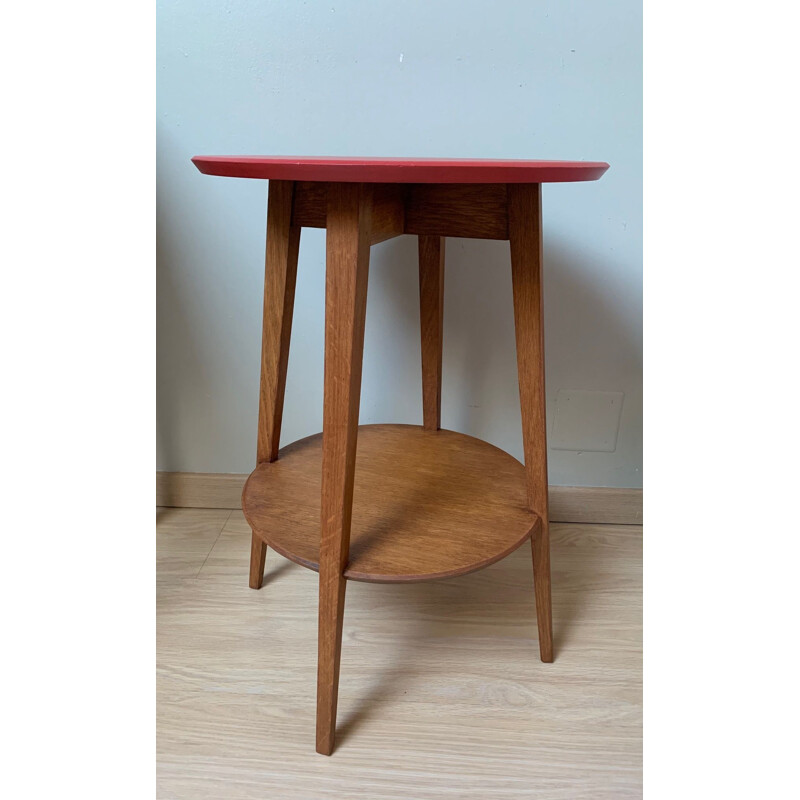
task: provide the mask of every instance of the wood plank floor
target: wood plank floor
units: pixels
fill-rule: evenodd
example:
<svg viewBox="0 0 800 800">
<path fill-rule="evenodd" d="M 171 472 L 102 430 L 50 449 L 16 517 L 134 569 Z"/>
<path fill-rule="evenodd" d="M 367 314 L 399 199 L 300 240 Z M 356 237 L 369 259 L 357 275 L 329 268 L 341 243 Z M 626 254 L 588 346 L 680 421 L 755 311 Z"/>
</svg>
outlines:
<svg viewBox="0 0 800 800">
<path fill-rule="evenodd" d="M 346 603 L 336 752 L 329 758 L 314 753 L 315 715 L 317 574 L 268 551 L 264 588 L 258 592 L 248 588 L 249 529 L 239 511 L 192 509 L 157 510 L 158 564 L 157 626 L 158 646 L 157 705 L 158 797 L 163 799 L 240 798 L 309 799 L 538 798 L 588 799 L 641 797 L 641 527 L 556 524 L 552 526 L 553 607 L 556 660 L 552 665 L 539 662 L 529 545 L 483 571 L 459 578 L 412 585 L 348 584 Z"/>
</svg>

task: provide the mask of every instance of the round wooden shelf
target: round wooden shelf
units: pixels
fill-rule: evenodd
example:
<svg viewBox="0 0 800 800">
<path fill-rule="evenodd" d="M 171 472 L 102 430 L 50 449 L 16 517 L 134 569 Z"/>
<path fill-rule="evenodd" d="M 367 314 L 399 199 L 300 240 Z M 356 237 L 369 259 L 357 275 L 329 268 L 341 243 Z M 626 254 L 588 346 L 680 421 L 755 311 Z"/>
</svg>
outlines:
<svg viewBox="0 0 800 800">
<path fill-rule="evenodd" d="M 349 579 L 374 582 L 410 582 L 462 575 L 494 563 L 522 545 L 541 520 L 527 508 L 524 469 L 511 455 L 481 440 L 451 431 L 429 431 L 410 425 L 371 425 L 359 427 L 354 489 L 349 562 L 344 574 Z M 270 546 L 289 559 L 317 571 L 319 564 L 322 433 L 283 447 L 276 462 L 260 464 L 250 476 L 243 491 L 243 512 L 254 531 Z"/>
</svg>

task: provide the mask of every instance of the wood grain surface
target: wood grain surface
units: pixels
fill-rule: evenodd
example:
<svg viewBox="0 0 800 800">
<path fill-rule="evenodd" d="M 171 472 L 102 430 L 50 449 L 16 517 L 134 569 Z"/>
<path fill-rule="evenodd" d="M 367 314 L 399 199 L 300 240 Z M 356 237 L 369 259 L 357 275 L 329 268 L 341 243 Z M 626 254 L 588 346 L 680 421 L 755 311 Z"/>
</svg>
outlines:
<svg viewBox="0 0 800 800">
<path fill-rule="evenodd" d="M 372 184 L 374 206 L 370 242 L 374 244 L 401 234 L 504 239 L 508 239 L 507 187 L 502 184 L 410 184 L 406 186 L 395 184 Z M 296 184 L 292 223 L 296 226 L 323 228 L 327 225 L 327 183 L 302 181 Z"/>
<path fill-rule="evenodd" d="M 372 186 L 344 182 L 327 186 L 326 286 L 324 390 L 321 468 L 321 508 L 319 534 L 319 604 L 316 751 L 329 756 L 333 749 L 336 720 L 340 655 L 346 583 L 343 572 L 348 561 L 352 512 L 369 264 L 373 193 Z M 284 504 L 294 504 L 296 499 L 290 490 L 284 497 Z M 248 506 L 248 484 L 245 488 L 243 507 Z"/>
<path fill-rule="evenodd" d="M 300 227 L 291 223 L 294 185 L 290 182 L 272 181 L 269 190 L 263 309 L 262 351 L 257 449 L 257 462 L 273 461 L 278 453 L 284 401 L 284 394 L 292 323 L 300 233 Z"/>
<path fill-rule="evenodd" d="M 527 490 L 529 506 L 543 521 L 532 536 L 532 555 L 541 658 L 545 662 L 553 661 L 547 462 L 545 399 L 545 366 L 542 269 L 541 185 L 512 185 L 508 187 L 508 207 L 511 265 L 523 441 Z"/>
<path fill-rule="evenodd" d="M 249 574 L 249 584 L 250 588 L 257 590 L 261 588 L 263 581 L 263 576 L 267 551 L 267 546 L 263 539 L 253 531 L 251 539 L 251 552 Z"/>
<path fill-rule="evenodd" d="M 508 239 L 507 186 L 499 184 L 473 185 L 450 184 L 438 185 L 416 184 L 408 187 L 405 216 L 405 232 L 410 234 L 495 239 Z"/>
<path fill-rule="evenodd" d="M 415 425 L 367 425 L 359 428 L 349 554 L 343 575 L 354 580 L 382 582 L 409 582 L 464 574 L 497 561 L 524 543 L 539 519 L 527 508 L 524 468 L 515 458 L 486 442 L 450 431 L 427 431 Z M 305 566 L 318 570 L 320 542 L 321 437 L 316 435 L 284 447 L 277 462 L 260 465 L 247 482 L 244 494 L 244 511 L 255 531 L 280 553 Z"/>
<path fill-rule="evenodd" d="M 255 592 L 246 587 L 251 531 L 240 511 L 168 508 L 157 512 L 157 796 L 163 800 L 331 800 L 633 800 L 641 797 L 641 527 L 633 526 L 552 525 L 553 621 L 558 658 L 552 665 L 539 662 L 528 548 L 522 548 L 487 569 L 454 579 L 402 585 L 348 584 L 339 698 L 339 748 L 330 760 L 314 753 L 317 575 L 269 551 L 263 590 Z"/>
<path fill-rule="evenodd" d="M 292 223 L 295 184 L 288 181 L 272 181 L 269 188 L 263 305 L 261 361 L 257 439 L 257 463 L 275 461 L 279 448 L 292 322 L 300 236 L 301 228 Z M 251 560 L 249 574 L 249 586 L 254 589 L 260 589 L 266 555 L 266 543 L 253 532 L 251 543 Z"/>
<path fill-rule="evenodd" d="M 427 430 L 436 430 L 440 429 L 442 371 L 445 238 L 438 236 L 419 236 L 418 240 L 421 337 L 422 390 L 423 398 L 423 427 Z"/>
<path fill-rule="evenodd" d="M 395 184 L 376 184 L 371 186 L 372 196 L 372 210 L 369 236 L 370 244 L 376 244 L 402 234 L 404 230 L 404 218 L 405 188 Z M 325 228 L 327 223 L 328 184 L 324 183 L 303 181 L 296 183 L 292 221 L 293 225 L 308 227 Z"/>
</svg>

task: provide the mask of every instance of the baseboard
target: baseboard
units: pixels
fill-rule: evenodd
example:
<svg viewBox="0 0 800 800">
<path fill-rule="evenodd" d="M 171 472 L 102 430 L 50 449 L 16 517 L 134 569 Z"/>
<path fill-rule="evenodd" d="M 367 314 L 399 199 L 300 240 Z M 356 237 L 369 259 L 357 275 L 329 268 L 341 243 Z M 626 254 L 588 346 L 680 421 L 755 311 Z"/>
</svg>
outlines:
<svg viewBox="0 0 800 800">
<path fill-rule="evenodd" d="M 166 507 L 216 508 L 226 509 L 240 509 L 242 492 L 248 474 L 228 474 L 177 472 L 156 472 L 156 505 Z"/>
<path fill-rule="evenodd" d="M 634 488 L 580 487 L 549 486 L 550 518 L 552 522 L 594 523 L 611 524 L 642 524 L 643 516 L 643 490 Z"/>
<path fill-rule="evenodd" d="M 549 486 L 550 517 L 552 522 L 623 524 L 641 524 L 643 498 L 642 489 Z M 236 509 L 241 508 L 241 493 L 247 474 L 188 473 L 184 472 L 157 472 L 156 493 L 157 506 Z"/>
</svg>

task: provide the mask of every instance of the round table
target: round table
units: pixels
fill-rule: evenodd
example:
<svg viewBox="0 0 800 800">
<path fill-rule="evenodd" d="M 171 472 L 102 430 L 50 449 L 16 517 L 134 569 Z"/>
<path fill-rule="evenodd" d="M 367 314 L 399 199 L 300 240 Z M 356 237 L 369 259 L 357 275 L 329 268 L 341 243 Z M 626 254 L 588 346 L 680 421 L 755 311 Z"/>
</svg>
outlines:
<svg viewBox="0 0 800 800">
<path fill-rule="evenodd" d="M 256 467 L 245 485 L 241 506 L 252 529 L 250 587 L 261 589 L 267 546 L 296 562 L 319 572 L 319 624 L 317 706 L 317 751 L 328 755 L 333 752 L 346 581 L 410 582 L 462 575 L 496 562 L 530 539 L 541 660 L 553 661 L 547 481 L 542 293 L 541 184 L 597 180 L 609 167 L 599 162 L 461 159 L 198 156 L 191 160 L 203 174 L 269 180 L 263 327 Z M 445 236 L 509 240 L 525 464 L 486 442 L 440 427 Z M 358 425 L 370 246 L 402 234 L 419 236 L 419 256 L 423 425 Z M 326 228 L 326 276 L 323 432 L 279 449 L 301 227 Z"/>
</svg>

